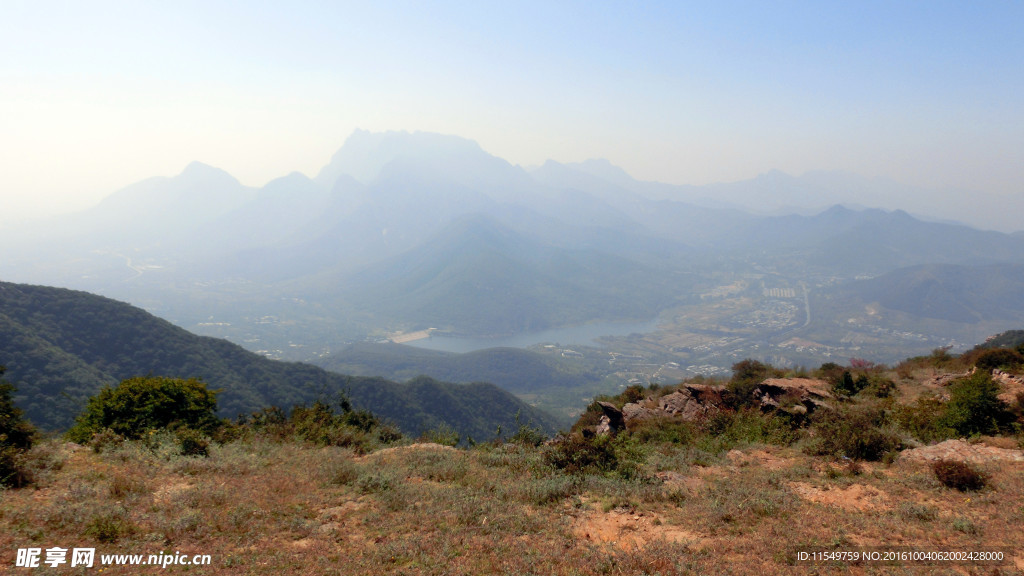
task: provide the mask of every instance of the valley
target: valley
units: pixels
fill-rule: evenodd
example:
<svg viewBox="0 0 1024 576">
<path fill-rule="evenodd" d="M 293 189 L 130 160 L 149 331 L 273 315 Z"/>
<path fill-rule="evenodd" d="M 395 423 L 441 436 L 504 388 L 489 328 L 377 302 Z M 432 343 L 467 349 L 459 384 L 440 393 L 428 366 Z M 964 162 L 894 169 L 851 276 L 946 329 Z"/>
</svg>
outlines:
<svg viewBox="0 0 1024 576">
<path fill-rule="evenodd" d="M 957 353 L 990 335 L 1024 325 L 1024 236 L 919 219 L 902 210 L 854 209 L 837 204 L 823 210 L 766 216 L 734 207 L 709 207 L 704 200 L 720 187 L 671 186 L 637 180 L 606 162 L 517 167 L 461 137 L 427 133 L 356 131 L 314 179 L 295 172 L 258 188 L 244 186 L 225 171 L 193 161 L 178 176 L 151 178 L 118 191 L 92 209 L 52 220 L 0 228 L 0 274 L 7 281 L 83 290 L 132 304 L 198 335 L 226 339 L 268 359 L 309 362 L 345 373 L 407 380 L 437 367 L 429 363 L 418 372 L 401 364 L 407 352 L 378 355 L 370 365 L 350 362 L 346 352 L 357 346 L 382 342 L 461 353 L 445 361 L 454 363 L 482 348 L 514 347 L 531 352 L 564 373 L 585 373 L 583 380 L 530 382 L 531 375 L 507 376 L 500 385 L 535 406 L 564 418 L 575 417 L 593 395 L 621 390 L 629 384 L 672 383 L 691 376 L 726 377 L 735 363 L 747 357 L 789 369 L 857 359 L 884 364 L 944 347 Z M 776 194 L 821 185 L 821 179 L 775 176 L 746 183 L 747 193 Z M 495 372 L 450 369 L 444 379 L 461 382 L 488 381 Z"/>
</svg>

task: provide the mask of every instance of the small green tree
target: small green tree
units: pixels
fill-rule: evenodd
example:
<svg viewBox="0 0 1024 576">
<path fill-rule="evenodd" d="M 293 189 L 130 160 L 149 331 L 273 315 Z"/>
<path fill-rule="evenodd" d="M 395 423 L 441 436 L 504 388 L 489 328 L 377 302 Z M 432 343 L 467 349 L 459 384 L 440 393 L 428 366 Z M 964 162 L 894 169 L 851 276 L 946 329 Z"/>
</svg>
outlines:
<svg viewBox="0 0 1024 576">
<path fill-rule="evenodd" d="M 1020 353 L 1013 349 L 1003 348 L 997 348 L 984 351 L 980 353 L 975 361 L 975 366 L 980 369 L 989 371 L 1004 368 L 1013 369 L 1019 367 L 1024 361 L 1024 357 Z"/>
<path fill-rule="evenodd" d="M 967 436 L 978 434 L 995 434 L 1012 422 L 1014 417 L 1006 403 L 998 398 L 999 386 L 986 371 L 977 370 L 971 375 L 958 380 L 949 387 L 950 397 L 943 418 L 943 424 L 960 435 Z"/>
<path fill-rule="evenodd" d="M 95 434 L 108 429 L 126 438 L 137 439 L 150 430 L 163 429 L 189 428 L 209 433 L 221 423 L 214 414 L 216 409 L 216 392 L 207 389 L 204 383 L 194 378 L 182 379 L 149 376 L 128 379 L 113 387 L 105 387 L 97 395 L 90 398 L 85 410 L 67 434 L 68 438 L 74 442 L 85 443 Z"/>
<path fill-rule="evenodd" d="M 752 392 L 765 380 L 779 375 L 775 368 L 770 365 L 751 359 L 746 359 L 736 363 L 732 366 L 733 376 L 727 386 L 728 390 L 733 394 L 735 403 L 740 406 L 748 406 L 753 403 Z"/>
<path fill-rule="evenodd" d="M 6 368 L 0 365 L 0 485 L 19 485 L 21 481 L 22 471 L 19 464 L 20 456 L 31 447 L 35 434 L 35 428 L 24 419 L 23 412 L 13 404 L 13 398 L 14 386 L 1 379 Z"/>
</svg>

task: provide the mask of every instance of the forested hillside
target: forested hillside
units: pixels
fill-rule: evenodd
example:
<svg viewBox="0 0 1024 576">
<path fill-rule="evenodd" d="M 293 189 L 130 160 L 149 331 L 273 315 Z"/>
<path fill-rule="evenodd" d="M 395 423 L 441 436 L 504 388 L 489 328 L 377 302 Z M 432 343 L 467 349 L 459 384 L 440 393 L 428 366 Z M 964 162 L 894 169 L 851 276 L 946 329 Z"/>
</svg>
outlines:
<svg viewBox="0 0 1024 576">
<path fill-rule="evenodd" d="M 224 340 L 197 336 L 130 305 L 83 292 L 47 287 L 0 283 L 0 364 L 8 366 L 7 377 L 18 389 L 15 399 L 35 424 L 50 429 L 67 427 L 92 393 L 130 377 L 148 374 L 183 378 L 196 377 L 218 390 L 219 414 L 230 417 L 271 405 L 286 407 L 319 399 L 329 400 L 345 392 L 357 407 L 368 409 L 399 426 L 404 432 L 414 435 L 446 423 L 464 437 L 491 438 L 499 425 L 508 430 L 515 428 L 517 413 L 523 423 L 533 423 L 550 432 L 558 426 L 555 420 L 491 384 L 457 385 L 423 378 L 402 384 L 378 378 L 339 375 L 307 364 L 272 361 Z"/>
</svg>

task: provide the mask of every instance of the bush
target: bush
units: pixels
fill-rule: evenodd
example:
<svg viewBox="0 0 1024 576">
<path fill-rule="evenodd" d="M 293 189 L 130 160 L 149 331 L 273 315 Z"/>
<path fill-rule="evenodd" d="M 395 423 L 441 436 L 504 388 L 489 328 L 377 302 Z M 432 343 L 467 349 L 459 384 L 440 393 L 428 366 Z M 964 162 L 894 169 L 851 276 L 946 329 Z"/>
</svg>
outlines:
<svg viewBox="0 0 1024 576">
<path fill-rule="evenodd" d="M 388 443 L 401 439 L 401 434 L 392 427 L 382 425 L 377 417 L 368 411 L 353 409 L 346 397 L 342 396 L 337 404 L 339 412 L 326 403 L 319 400 L 308 406 L 297 406 L 293 408 L 288 424 L 296 436 L 313 444 L 349 447 L 361 452 L 372 449 L 377 442 Z"/>
<path fill-rule="evenodd" d="M 627 403 L 635 403 L 644 399 L 645 395 L 644 388 L 639 385 L 631 385 L 622 392 L 620 396 L 624 404 Z"/>
<path fill-rule="evenodd" d="M 752 359 L 746 359 L 736 363 L 732 366 L 733 376 L 726 388 L 734 395 L 734 402 L 741 407 L 753 403 L 752 393 L 758 385 L 773 374 L 773 367 Z"/>
<path fill-rule="evenodd" d="M 863 374 L 854 379 L 849 371 L 844 371 L 838 380 L 833 384 L 832 389 L 837 395 L 846 396 L 854 396 L 869 385 L 869 380 L 867 376 Z"/>
<path fill-rule="evenodd" d="M 13 398 L 14 386 L 0 379 L 0 486 L 20 486 L 23 482 L 25 474 L 22 468 L 22 460 L 24 455 L 32 446 L 36 433 L 34 427 L 24 419 L 23 412 L 13 404 Z M 0 366 L 0 377 L 4 372 L 4 367 Z"/>
<path fill-rule="evenodd" d="M 690 445 L 695 442 L 698 432 L 697 426 L 693 423 L 673 418 L 664 417 L 642 420 L 634 425 L 630 432 L 630 436 L 642 443 L 667 443 L 683 445 Z"/>
<path fill-rule="evenodd" d="M 104 429 L 103 431 L 93 434 L 92 438 L 89 440 L 88 444 L 95 453 L 101 453 L 106 450 L 117 447 L 124 443 L 125 438 L 109 429 Z"/>
<path fill-rule="evenodd" d="M 442 423 L 436 427 L 423 433 L 421 439 L 425 441 L 451 447 L 457 446 L 462 439 L 456 430 L 446 423 Z"/>
<path fill-rule="evenodd" d="M 937 478 L 944 486 L 962 491 L 975 491 L 980 490 L 986 486 L 988 479 L 987 475 L 960 461 L 948 460 L 939 460 L 933 464 L 932 468 Z"/>
<path fill-rule="evenodd" d="M 181 428 L 176 431 L 175 435 L 180 449 L 180 454 L 186 456 L 200 456 L 205 457 L 209 455 L 209 440 L 203 436 L 200 432 L 189 428 Z"/>
<path fill-rule="evenodd" d="M 881 460 L 887 453 L 899 449 L 901 441 L 895 434 L 886 430 L 887 419 L 884 411 L 874 407 L 843 408 L 835 411 L 822 411 L 815 420 L 816 442 L 807 448 L 812 454 L 842 456 L 854 459 L 873 461 Z"/>
<path fill-rule="evenodd" d="M 1013 349 L 1005 348 L 997 348 L 983 351 L 975 358 L 974 365 L 979 369 L 989 371 L 996 369 L 1013 369 L 1019 367 L 1024 361 L 1024 357 L 1020 353 Z"/>
<path fill-rule="evenodd" d="M 950 399 L 946 406 L 942 420 L 943 424 L 963 437 L 981 434 L 997 434 L 1014 420 L 1014 416 L 1003 401 L 998 398 L 999 388 L 988 373 L 978 369 L 971 375 L 955 382 L 949 387 Z"/>
<path fill-rule="evenodd" d="M 138 377 L 125 380 L 115 387 L 106 387 L 90 399 L 85 409 L 67 435 L 70 440 L 82 444 L 86 443 L 96 434 L 108 429 L 112 432 L 128 439 L 138 439 L 151 430 L 189 428 L 209 432 L 219 425 L 219 421 L 214 414 L 216 409 L 216 392 L 207 389 L 205 384 L 195 379 L 186 380 L 161 377 Z"/>
<path fill-rule="evenodd" d="M 944 440 L 956 436 L 956 431 L 949 427 L 944 421 L 946 406 L 939 397 L 933 394 L 926 394 L 919 397 L 914 405 L 897 407 L 895 411 L 895 419 L 902 428 L 921 441 L 928 443 Z"/>
<path fill-rule="evenodd" d="M 736 411 L 724 410 L 717 413 L 707 419 L 703 426 L 704 435 L 697 440 L 697 445 L 703 449 L 716 453 L 732 449 L 739 445 L 760 443 L 785 446 L 791 444 L 799 438 L 800 432 L 793 418 L 783 411 L 763 415 L 758 409 L 749 408 Z"/>
<path fill-rule="evenodd" d="M 619 466 L 618 457 L 612 445 L 610 437 L 604 436 L 588 439 L 580 434 L 574 433 L 569 435 L 556 438 L 547 448 L 544 453 L 545 462 L 549 465 L 572 475 L 584 475 L 590 473 L 602 474 L 614 471 Z"/>
</svg>

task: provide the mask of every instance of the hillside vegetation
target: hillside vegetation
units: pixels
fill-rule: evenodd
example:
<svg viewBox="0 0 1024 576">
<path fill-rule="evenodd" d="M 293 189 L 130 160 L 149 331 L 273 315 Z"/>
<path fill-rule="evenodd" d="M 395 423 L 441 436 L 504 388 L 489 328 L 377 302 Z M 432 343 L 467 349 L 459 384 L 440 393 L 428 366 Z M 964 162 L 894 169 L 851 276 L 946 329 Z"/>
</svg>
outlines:
<svg viewBox="0 0 1024 576">
<path fill-rule="evenodd" d="M 92 546 L 107 554 L 155 554 L 165 550 L 211 555 L 211 564 L 193 570 L 203 574 L 657 574 L 724 573 L 743 574 L 925 570 L 935 574 L 1016 572 L 1024 569 L 1024 497 L 1021 375 L 1024 356 L 1015 348 L 980 348 L 956 357 L 940 350 L 890 368 L 859 360 L 794 374 L 750 359 L 736 364 L 730 381 L 691 380 L 675 386 L 626 389 L 621 395 L 599 398 L 569 433 L 550 439 L 526 425 L 498 440 L 459 450 L 450 446 L 451 435 L 435 434 L 419 441 L 374 431 L 373 417 L 323 405 L 266 411 L 224 424 L 209 437 L 204 454 L 188 455 L 179 434 L 159 427 L 136 440 L 99 432 L 83 446 L 52 439 L 34 445 L 23 460 L 33 487 L 2 493 L 0 515 L 10 528 L 0 533 L 0 545 L 9 550 L 39 545 Z M 796 553 L 862 550 L 866 547 L 948 551 L 983 550 L 1004 553 L 1001 564 L 896 562 L 885 566 L 839 560 L 802 563 Z M 107 568 L 113 573 L 132 573 L 128 566 Z"/>
<path fill-rule="evenodd" d="M 136 376 L 154 375 L 201 380 L 218 393 L 219 415 L 233 417 L 266 407 L 303 404 L 345 393 L 357 407 L 371 410 L 413 436 L 445 424 L 466 438 L 490 439 L 499 425 L 507 430 L 516 425 L 516 416 L 551 433 L 559 427 L 559 422 L 491 384 L 458 385 L 421 377 L 401 384 L 381 378 L 339 375 L 307 364 L 272 361 L 224 340 L 197 336 L 127 304 L 82 292 L 46 287 L 0 283 L 0 352 L 9 380 L 18 388 L 15 399 L 31 421 L 46 429 L 66 429 L 85 405 L 86 399 L 102 388 Z"/>
</svg>

